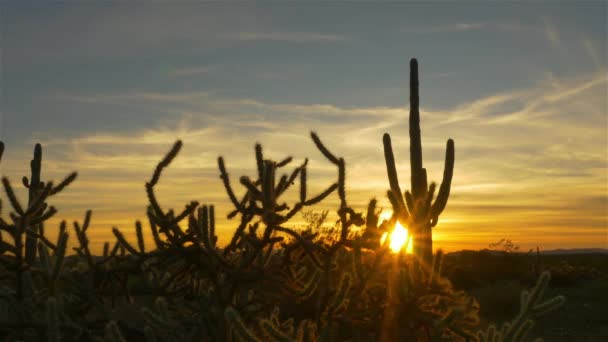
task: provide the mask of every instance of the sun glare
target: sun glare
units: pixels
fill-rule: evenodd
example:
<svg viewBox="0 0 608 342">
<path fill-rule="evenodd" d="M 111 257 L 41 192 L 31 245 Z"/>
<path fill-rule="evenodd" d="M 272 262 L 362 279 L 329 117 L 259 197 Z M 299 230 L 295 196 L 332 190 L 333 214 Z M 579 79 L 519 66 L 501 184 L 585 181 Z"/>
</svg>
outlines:
<svg viewBox="0 0 608 342">
<path fill-rule="evenodd" d="M 389 240 L 389 247 L 391 251 L 398 254 L 407 242 L 406 253 L 411 254 L 413 251 L 412 239 L 411 236 L 408 240 L 408 229 L 404 227 L 398 222 L 397 222 L 394 229 L 390 233 L 390 237 L 388 232 L 386 232 L 382 235 L 380 243 L 384 244 L 388 237 Z M 391 217 L 385 214 L 380 217 L 387 219 Z"/>
</svg>

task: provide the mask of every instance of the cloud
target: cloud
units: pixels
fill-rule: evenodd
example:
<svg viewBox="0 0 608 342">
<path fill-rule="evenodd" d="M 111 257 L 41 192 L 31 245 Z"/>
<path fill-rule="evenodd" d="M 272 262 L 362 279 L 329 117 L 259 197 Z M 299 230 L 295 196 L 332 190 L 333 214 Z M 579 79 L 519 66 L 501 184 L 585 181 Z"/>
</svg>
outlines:
<svg viewBox="0 0 608 342">
<path fill-rule="evenodd" d="M 563 48 L 562 37 L 558 28 L 550 18 L 544 16 L 540 18 L 540 24 L 524 24 L 520 22 L 505 22 L 492 24 L 488 24 L 488 28 L 493 28 L 500 31 L 507 32 L 511 32 L 538 36 L 536 37 L 541 37 L 549 44 L 554 47 Z"/>
<path fill-rule="evenodd" d="M 443 25 L 434 25 L 414 27 L 406 27 L 399 30 L 404 33 L 423 34 L 443 33 L 462 32 L 490 29 L 507 32 L 533 32 L 543 34 L 550 40 L 559 41 L 559 34 L 556 28 L 548 18 L 544 17 L 540 20 L 542 25 L 537 26 L 528 24 L 524 24 L 515 21 L 509 22 L 480 22 L 458 23 Z"/>
<path fill-rule="evenodd" d="M 478 119 L 481 116 L 486 115 L 492 110 L 500 107 L 509 102 L 520 99 L 524 92 L 518 91 L 508 92 L 490 95 L 484 98 L 477 99 L 459 106 L 449 114 L 447 119 L 442 123 L 448 124 L 464 120 Z"/>
<path fill-rule="evenodd" d="M 296 43 L 329 43 L 342 42 L 351 40 L 351 37 L 338 34 L 319 33 L 299 32 L 236 32 L 224 34 L 220 36 L 222 39 L 241 41 L 270 41 Z"/>
<path fill-rule="evenodd" d="M 608 79 L 606 72 L 602 71 L 581 76 L 576 79 L 559 80 L 551 72 L 548 81 L 529 88 L 502 92 L 477 99 L 464 103 L 449 111 L 435 111 L 434 117 L 443 119 L 439 124 L 444 125 L 454 124 L 463 121 L 477 120 L 480 124 L 503 125 L 520 123 L 524 121 L 528 123 L 540 118 L 547 120 L 551 117 L 565 114 L 564 107 L 555 105 L 570 100 L 580 94 L 592 91 L 601 92 L 606 86 Z M 601 107 L 593 107 L 594 112 L 602 111 Z M 596 101 L 599 96 L 595 96 Z"/>
<path fill-rule="evenodd" d="M 406 108 L 381 106 L 348 108 L 329 104 L 309 104 L 271 103 L 249 98 L 234 98 L 220 97 L 210 92 L 199 91 L 183 92 L 170 92 L 133 91 L 119 94 L 71 94 L 58 92 L 49 96 L 57 100 L 81 103 L 114 104 L 126 104 L 133 106 L 171 105 L 180 108 L 179 113 L 188 108 L 199 108 L 204 107 L 216 109 L 229 110 L 236 108 L 243 109 L 253 109 L 258 113 L 273 112 L 280 112 L 300 116 L 319 116 L 340 118 L 349 117 L 372 117 L 391 118 L 402 117 L 407 113 Z"/>
<path fill-rule="evenodd" d="M 552 44 L 557 47 L 561 47 L 562 44 L 560 34 L 556 26 L 554 25 L 550 19 L 546 17 L 542 17 L 541 19 L 544 25 L 544 33 L 547 40 Z"/>
<path fill-rule="evenodd" d="M 586 36 L 582 36 L 581 40 L 581 44 L 594 64 L 596 68 L 600 68 L 604 66 L 605 66 L 606 62 L 602 60 L 601 54 L 597 49 L 594 43 Z"/>
<path fill-rule="evenodd" d="M 586 79 L 568 82 L 567 84 L 559 84 L 555 85 L 550 89 L 539 89 L 527 91 L 527 94 L 520 99 L 522 108 L 519 110 L 511 112 L 504 112 L 489 121 L 489 123 L 496 124 L 503 124 L 509 122 L 533 119 L 539 117 L 546 117 L 557 116 L 564 113 L 564 111 L 550 105 L 562 102 L 577 95 L 601 86 L 606 86 L 607 79 L 606 72 L 602 72 L 588 76 Z"/>
<path fill-rule="evenodd" d="M 424 27 L 407 27 L 400 30 L 404 33 L 421 34 L 446 33 L 458 32 L 462 32 L 483 29 L 488 25 L 484 23 L 455 23 L 457 24 L 445 25 L 439 25 Z"/>
<path fill-rule="evenodd" d="M 560 32 L 551 19 L 547 17 L 541 17 L 539 24 L 524 24 L 516 21 L 508 22 L 480 22 L 458 23 L 443 25 L 434 25 L 414 27 L 406 27 L 399 30 L 404 33 L 415 34 L 431 34 L 454 33 L 460 33 L 472 31 L 489 30 L 504 32 L 517 33 L 541 37 L 551 45 L 555 47 L 562 47 L 562 41 Z"/>
<path fill-rule="evenodd" d="M 57 100 L 64 101 L 86 103 L 112 104 L 131 103 L 141 103 L 146 101 L 157 102 L 190 103 L 203 100 L 209 97 L 211 93 L 202 91 L 182 92 L 177 93 L 171 92 L 166 93 L 146 91 L 133 91 L 116 94 L 72 94 L 59 91 L 49 95 L 49 97 Z"/>
<path fill-rule="evenodd" d="M 457 75 L 457 73 L 453 72 L 441 72 L 437 73 L 432 73 L 426 76 L 422 76 L 429 80 L 434 80 L 445 79 Z"/>
<path fill-rule="evenodd" d="M 216 70 L 216 68 L 212 66 L 192 66 L 190 67 L 174 67 L 169 69 L 169 75 L 174 76 L 193 76 L 198 75 L 207 74 Z"/>
</svg>

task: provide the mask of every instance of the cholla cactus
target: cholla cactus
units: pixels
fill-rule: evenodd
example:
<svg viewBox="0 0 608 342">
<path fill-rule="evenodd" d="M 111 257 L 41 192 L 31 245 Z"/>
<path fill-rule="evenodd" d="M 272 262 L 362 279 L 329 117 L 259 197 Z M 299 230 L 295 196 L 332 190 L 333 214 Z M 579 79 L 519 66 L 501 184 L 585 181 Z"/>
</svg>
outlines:
<svg viewBox="0 0 608 342">
<path fill-rule="evenodd" d="M 281 322 L 279 318 L 279 311 L 276 307 L 268 318 L 259 318 L 257 327 L 251 327 L 246 325 L 236 310 L 231 307 L 227 307 L 224 313 L 227 321 L 229 323 L 227 341 L 245 341 L 254 342 L 261 341 L 284 342 L 312 342 L 319 341 L 319 337 L 316 332 L 318 326 L 313 322 L 309 320 L 302 320 L 295 328 L 293 319 L 288 319 Z"/>
<path fill-rule="evenodd" d="M 106 325 L 105 330 L 105 341 L 108 342 L 126 342 L 126 339 L 124 337 L 115 321 L 111 321 Z"/>
<path fill-rule="evenodd" d="M 549 271 L 544 271 L 539 278 L 535 286 L 529 291 L 525 290 L 521 293 L 520 304 L 520 310 L 517 316 L 511 322 L 505 323 L 501 326 L 500 330 L 497 329 L 495 324 L 491 324 L 487 330 L 478 332 L 477 337 L 480 342 L 514 342 L 525 341 L 535 323 L 533 319 L 544 315 L 561 307 L 565 302 L 565 297 L 561 296 L 557 296 L 547 300 L 542 300 L 543 296 L 551 277 Z M 542 341 L 542 339 L 537 339 L 534 341 Z"/>
<path fill-rule="evenodd" d="M 0 217 L 0 254 L 9 253 L 14 256 L 11 267 L 15 274 L 16 290 L 16 296 L 20 302 L 23 298 L 23 272 L 34 264 L 39 240 L 51 249 L 56 250 L 57 246 L 48 240 L 44 235 L 43 223 L 56 214 L 57 210 L 53 206 L 49 206 L 45 201 L 51 196 L 60 192 L 76 179 L 77 174 L 73 172 L 55 187 L 52 182 L 45 183 L 40 181 L 42 147 L 37 143 L 34 154 L 34 158 L 31 163 L 32 176 L 29 181 L 27 177 L 23 177 L 23 184 L 28 190 L 29 195 L 27 207 L 23 207 L 17 197 L 8 179 L 3 176 L 2 181 L 7 196 L 14 211 L 11 215 L 12 224 L 6 221 Z M 11 236 L 12 244 L 2 239 L 3 232 Z M 0 161 L 4 150 L 4 144 L 0 142 Z M 65 238 L 60 235 L 59 243 Z M 58 251 L 59 255 L 64 252 Z"/>
<path fill-rule="evenodd" d="M 49 342 L 57 342 L 61 341 L 60 327 L 59 316 L 59 311 L 57 301 L 54 297 L 50 297 L 46 303 L 46 316 L 47 334 L 47 338 Z"/>
<path fill-rule="evenodd" d="M 45 183 L 41 181 L 42 161 L 42 148 L 40 144 L 36 144 L 33 158 L 30 163 L 31 169 L 31 178 L 23 177 L 23 184 L 28 190 L 28 209 L 35 208 L 37 204 L 45 205 L 44 200 L 47 196 L 53 195 L 59 192 L 65 187 L 75 180 L 77 174 L 73 172 L 61 183 L 56 187 L 45 190 Z M 33 233 L 26 234 L 25 249 L 25 260 L 29 263 L 33 263 L 36 257 L 38 236 L 43 234 L 43 222 L 31 222 L 27 230 Z M 53 184 L 49 182 L 47 185 Z"/>
<path fill-rule="evenodd" d="M 454 164 L 454 142 L 450 138 L 447 143 L 443 179 L 436 198 L 433 203 L 434 194 L 436 186 L 434 182 L 428 185 L 427 174 L 422 162 L 422 150 L 420 126 L 418 64 L 415 58 L 410 63 L 410 108 L 409 125 L 410 145 L 411 191 L 402 192 L 399 183 L 389 134 L 385 133 L 383 138 L 385 159 L 390 186 L 388 196 L 392 204 L 394 213 L 402 224 L 407 225 L 414 236 L 413 243 L 415 254 L 429 266 L 432 259 L 432 228 L 436 226 L 439 216 L 446 206 L 450 191 Z"/>
</svg>

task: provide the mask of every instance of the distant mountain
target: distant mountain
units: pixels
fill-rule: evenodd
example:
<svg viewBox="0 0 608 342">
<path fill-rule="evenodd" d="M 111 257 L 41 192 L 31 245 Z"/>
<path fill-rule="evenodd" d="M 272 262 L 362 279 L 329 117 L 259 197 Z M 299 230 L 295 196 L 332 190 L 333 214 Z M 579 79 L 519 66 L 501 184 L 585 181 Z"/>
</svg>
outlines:
<svg viewBox="0 0 608 342">
<path fill-rule="evenodd" d="M 544 255 L 561 255 L 584 254 L 608 254 L 608 249 L 602 248 L 577 248 L 575 249 L 565 249 L 545 250 L 541 250 L 540 253 Z M 454 255 L 473 254 L 481 252 L 488 253 L 494 255 L 500 255 L 506 253 L 502 251 L 491 250 L 487 249 L 481 250 L 463 250 L 454 252 L 446 253 L 449 255 Z M 519 251 L 518 254 L 526 254 L 529 252 Z M 535 249 L 530 252 L 532 254 L 537 254 Z"/>
<path fill-rule="evenodd" d="M 559 249 L 543 251 L 541 250 L 540 254 L 550 254 L 554 255 L 561 254 L 590 254 L 595 253 L 608 254 L 608 249 L 602 248 L 579 248 L 577 249 Z"/>
</svg>

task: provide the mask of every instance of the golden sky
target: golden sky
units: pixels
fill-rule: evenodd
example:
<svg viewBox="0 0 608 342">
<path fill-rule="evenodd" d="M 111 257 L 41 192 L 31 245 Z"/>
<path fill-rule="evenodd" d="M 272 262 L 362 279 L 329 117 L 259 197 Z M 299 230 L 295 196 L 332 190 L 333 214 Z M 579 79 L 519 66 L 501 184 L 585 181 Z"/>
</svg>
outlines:
<svg viewBox="0 0 608 342">
<path fill-rule="evenodd" d="M 409 188 L 408 93 L 408 60 L 415 56 L 419 59 L 423 155 L 430 181 L 441 182 L 446 139 L 453 138 L 457 150 L 451 197 L 434 233 L 435 246 L 450 250 L 485 247 L 502 238 L 508 238 L 525 250 L 538 246 L 542 249 L 596 247 L 608 248 L 607 104 L 606 3 L 574 5 L 504 3 L 475 6 L 385 4 L 372 8 L 361 4 L 305 5 L 266 8 L 262 5 L 89 5 L 57 4 L 32 8 L 0 4 L 2 110 L 0 114 L 0 138 L 8 145 L 0 170 L 16 187 L 28 172 L 34 142 L 44 144 L 43 178 L 57 180 L 74 170 L 80 172 L 76 182 L 51 202 L 60 210 L 47 229 L 56 227 L 60 219 L 81 221 L 87 208 L 93 210 L 91 238 L 97 247 L 111 238 L 111 228 L 116 226 L 132 238 L 135 219 L 145 220 L 145 184 L 156 164 L 178 138 L 185 142 L 181 153 L 162 178 L 157 191 L 164 207 L 181 208 L 191 200 L 216 205 L 220 242 L 228 240 L 237 223 L 224 217 L 231 208 L 217 171 L 217 156 L 223 155 L 237 193 L 245 191 L 237 183 L 241 175 L 255 176 L 254 143 L 262 143 L 266 156 L 278 160 L 292 155 L 296 166 L 308 156 L 310 193 L 324 189 L 337 178 L 336 169 L 315 149 L 308 132 L 315 130 L 331 151 L 347 161 L 347 197 L 353 208 L 364 211 L 369 200 L 374 197 L 388 210 L 385 195 L 388 185 L 383 155 L 382 134 L 388 131 L 392 138 L 402 188 Z M 338 209 L 335 194 L 313 210 Z M 295 217 L 293 225 L 302 224 L 302 217 Z M 45 22 L 44 31 L 33 24 Z"/>
</svg>

